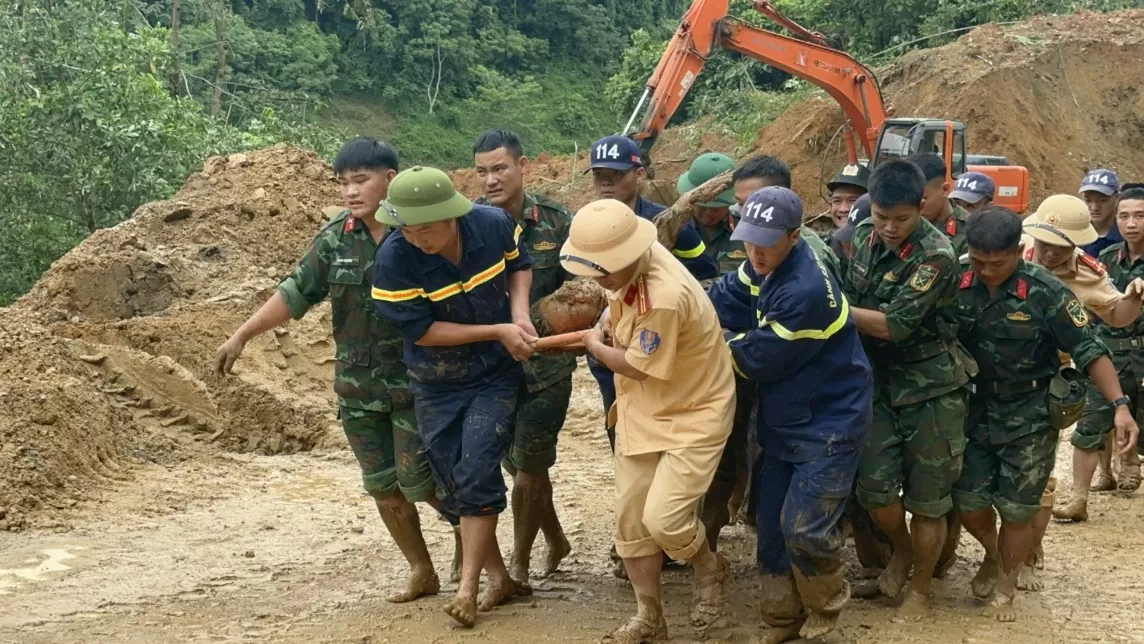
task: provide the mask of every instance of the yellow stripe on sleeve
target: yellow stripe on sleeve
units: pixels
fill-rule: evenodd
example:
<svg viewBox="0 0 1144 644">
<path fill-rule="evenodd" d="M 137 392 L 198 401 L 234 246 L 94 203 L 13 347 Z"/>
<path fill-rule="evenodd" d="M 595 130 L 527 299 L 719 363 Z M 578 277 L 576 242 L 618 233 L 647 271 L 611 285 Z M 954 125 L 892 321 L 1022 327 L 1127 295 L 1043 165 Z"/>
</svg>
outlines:
<svg viewBox="0 0 1144 644">
<path fill-rule="evenodd" d="M 424 290 L 420 288 L 409 289 L 397 291 L 392 291 L 384 290 L 374 286 L 371 290 L 372 299 L 390 302 L 399 302 L 408 301 L 420 297 L 425 297 L 426 295 Z"/>
<path fill-rule="evenodd" d="M 706 250 L 705 244 L 701 241 L 699 245 L 692 249 L 686 250 L 676 248 L 671 251 L 673 255 L 683 259 L 692 259 L 701 256 Z"/>
</svg>

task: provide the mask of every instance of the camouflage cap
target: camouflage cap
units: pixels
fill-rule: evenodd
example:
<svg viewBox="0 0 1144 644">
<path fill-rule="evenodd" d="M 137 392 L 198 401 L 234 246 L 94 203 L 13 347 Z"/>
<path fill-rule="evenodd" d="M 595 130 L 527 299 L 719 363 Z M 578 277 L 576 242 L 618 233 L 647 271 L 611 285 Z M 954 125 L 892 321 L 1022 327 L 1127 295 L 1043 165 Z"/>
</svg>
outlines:
<svg viewBox="0 0 1144 644">
<path fill-rule="evenodd" d="M 392 226 L 410 226 L 454 219 L 464 216 L 472 210 L 473 203 L 455 189 L 447 173 L 435 168 L 415 166 L 397 174 L 389 185 L 387 198 L 382 203 L 377 213 L 377 221 Z"/>
<path fill-rule="evenodd" d="M 1061 194 L 1046 198 L 1034 213 L 1027 218 L 1023 226 L 1024 232 L 1038 241 L 1057 246 L 1084 246 L 1097 240 L 1099 236 L 1091 224 L 1090 217 L 1086 203 L 1076 196 Z"/>
<path fill-rule="evenodd" d="M 681 195 L 700 186 L 709 180 L 725 172 L 735 170 L 735 164 L 731 157 L 718 153 L 705 153 L 694 161 L 687 172 L 680 176 L 677 182 L 677 189 Z M 704 207 L 713 208 L 728 207 L 735 203 L 734 188 L 730 186 L 713 200 L 699 205 Z"/>
</svg>

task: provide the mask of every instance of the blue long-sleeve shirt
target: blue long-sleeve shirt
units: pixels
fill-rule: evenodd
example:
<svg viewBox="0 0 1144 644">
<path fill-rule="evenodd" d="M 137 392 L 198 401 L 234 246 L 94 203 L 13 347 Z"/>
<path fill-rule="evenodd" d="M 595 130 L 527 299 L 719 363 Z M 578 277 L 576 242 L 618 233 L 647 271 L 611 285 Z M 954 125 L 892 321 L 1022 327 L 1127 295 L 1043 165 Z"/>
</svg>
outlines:
<svg viewBox="0 0 1144 644">
<path fill-rule="evenodd" d="M 756 307 L 757 325 L 728 339 L 737 373 L 759 384 L 758 436 L 767 452 L 789 462 L 804 462 L 830 454 L 859 449 L 869 428 L 874 387 L 872 372 L 843 292 L 830 272 L 816 259 L 805 241 L 800 240 L 782 264 L 761 282 Z"/>
</svg>

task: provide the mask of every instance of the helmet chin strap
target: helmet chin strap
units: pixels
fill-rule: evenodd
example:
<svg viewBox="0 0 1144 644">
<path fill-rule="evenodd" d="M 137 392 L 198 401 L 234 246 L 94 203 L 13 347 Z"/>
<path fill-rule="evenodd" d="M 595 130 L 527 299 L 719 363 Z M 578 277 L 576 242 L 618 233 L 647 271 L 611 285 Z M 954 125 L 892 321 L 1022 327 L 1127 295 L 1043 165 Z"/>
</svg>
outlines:
<svg viewBox="0 0 1144 644">
<path fill-rule="evenodd" d="M 1033 223 L 1031 224 L 1026 224 L 1025 228 L 1035 228 L 1045 230 L 1051 232 L 1065 242 L 1071 248 L 1076 248 L 1076 245 L 1058 228 L 1049 224 L 1043 223 Z"/>
</svg>

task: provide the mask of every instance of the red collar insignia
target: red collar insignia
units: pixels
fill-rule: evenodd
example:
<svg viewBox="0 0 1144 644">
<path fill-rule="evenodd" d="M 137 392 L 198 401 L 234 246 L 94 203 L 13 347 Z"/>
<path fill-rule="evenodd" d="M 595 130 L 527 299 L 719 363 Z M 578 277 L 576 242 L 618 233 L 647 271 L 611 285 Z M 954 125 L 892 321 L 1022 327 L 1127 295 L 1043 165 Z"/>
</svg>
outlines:
<svg viewBox="0 0 1144 644">
<path fill-rule="evenodd" d="M 1079 260 L 1087 266 L 1103 277 L 1106 273 L 1106 269 L 1103 264 L 1086 253 L 1079 256 Z"/>
<path fill-rule="evenodd" d="M 1024 259 L 1027 261 L 1033 261 L 1034 259 L 1035 248 L 1031 246 L 1031 247 L 1026 250 Z"/>
<path fill-rule="evenodd" d="M 345 233 L 349 233 L 353 232 L 356 228 L 357 222 L 357 218 L 352 216 L 347 216 L 345 220 L 343 231 Z"/>
<path fill-rule="evenodd" d="M 1028 285 L 1027 281 L 1022 278 L 1018 278 L 1016 286 L 1016 293 L 1019 298 L 1026 301 L 1028 294 Z"/>
<path fill-rule="evenodd" d="M 951 215 L 947 221 L 945 227 L 946 233 L 951 236 L 955 236 L 957 233 L 957 222 L 955 218 Z"/>
<path fill-rule="evenodd" d="M 914 248 L 912 241 L 907 241 L 900 249 L 899 255 L 898 255 L 901 260 L 907 259 L 911 254 Z"/>
<path fill-rule="evenodd" d="M 971 287 L 974 281 L 974 272 L 972 270 L 964 272 L 960 284 L 960 289 L 965 289 Z"/>
<path fill-rule="evenodd" d="M 534 223 L 539 223 L 539 208 L 537 204 L 533 204 L 530 215 L 530 217 Z"/>
</svg>

